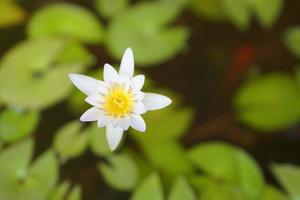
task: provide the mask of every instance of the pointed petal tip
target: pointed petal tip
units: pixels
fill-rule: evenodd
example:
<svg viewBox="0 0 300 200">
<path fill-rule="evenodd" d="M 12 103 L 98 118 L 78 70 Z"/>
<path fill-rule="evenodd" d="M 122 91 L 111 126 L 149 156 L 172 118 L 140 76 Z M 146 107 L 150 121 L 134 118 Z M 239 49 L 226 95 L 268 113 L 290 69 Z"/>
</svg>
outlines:
<svg viewBox="0 0 300 200">
<path fill-rule="evenodd" d="M 119 73 L 128 76 L 129 78 L 133 77 L 134 71 L 134 58 L 132 49 L 129 46 L 125 51 L 122 57 L 122 58 L 120 66 Z"/>
<path fill-rule="evenodd" d="M 169 106 L 172 102 L 172 100 L 168 97 L 166 97 L 166 106 Z"/>
<path fill-rule="evenodd" d="M 118 146 L 114 146 L 109 143 L 108 144 L 110 151 L 115 151 L 116 150 Z"/>
<path fill-rule="evenodd" d="M 127 47 L 125 51 L 131 51 L 132 53 L 132 48 L 131 47 Z"/>
<path fill-rule="evenodd" d="M 78 74 L 73 73 L 69 73 L 68 75 L 72 82 L 78 75 Z"/>
<path fill-rule="evenodd" d="M 122 139 L 123 131 L 122 129 L 118 128 L 114 128 L 113 126 L 109 125 L 108 125 L 106 130 L 106 134 L 108 145 L 110 150 L 112 151 L 116 150 L 120 143 Z"/>
</svg>

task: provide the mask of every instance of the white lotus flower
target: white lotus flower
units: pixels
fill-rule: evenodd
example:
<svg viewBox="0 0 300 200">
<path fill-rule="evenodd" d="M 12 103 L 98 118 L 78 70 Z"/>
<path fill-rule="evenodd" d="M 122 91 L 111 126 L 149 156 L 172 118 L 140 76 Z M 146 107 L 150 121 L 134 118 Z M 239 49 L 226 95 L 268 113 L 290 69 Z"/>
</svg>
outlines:
<svg viewBox="0 0 300 200">
<path fill-rule="evenodd" d="M 172 102 L 169 98 L 159 94 L 142 92 L 141 90 L 145 80 L 145 75 L 138 75 L 134 76 L 134 60 L 132 51 L 129 47 L 124 54 L 121 63 L 119 73 L 109 64 L 104 64 L 104 82 L 84 75 L 76 74 L 70 74 L 70 79 L 77 88 L 87 95 L 86 102 L 93 106 L 93 107 L 89 109 L 81 116 L 80 120 L 84 122 L 93 121 L 98 121 L 98 128 L 106 127 L 106 137 L 111 150 L 115 150 L 122 139 L 123 132 L 127 130 L 130 126 L 139 131 L 143 132 L 146 130 L 146 126 L 145 122 L 141 116 L 143 114 L 150 110 L 160 109 L 167 106 Z"/>
</svg>

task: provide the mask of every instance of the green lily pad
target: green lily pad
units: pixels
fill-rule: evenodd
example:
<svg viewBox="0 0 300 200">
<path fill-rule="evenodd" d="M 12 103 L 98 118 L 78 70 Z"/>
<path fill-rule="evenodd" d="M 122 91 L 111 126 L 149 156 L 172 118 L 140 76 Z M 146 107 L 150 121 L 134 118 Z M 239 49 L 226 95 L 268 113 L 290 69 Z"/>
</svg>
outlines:
<svg viewBox="0 0 300 200">
<path fill-rule="evenodd" d="M 90 145 L 92 152 L 98 156 L 107 156 L 111 154 L 112 153 L 109 148 L 106 137 L 105 128 L 98 128 L 98 127 L 95 122 L 95 125 L 92 125 L 85 131 L 90 134 Z"/>
<path fill-rule="evenodd" d="M 290 199 L 296 200 L 300 199 L 300 167 L 290 164 L 274 164 L 272 167 L 272 171 L 275 176 L 283 188 L 286 190 L 290 197 Z"/>
<path fill-rule="evenodd" d="M 108 157 L 109 164 L 101 163 L 98 168 L 107 184 L 111 185 L 110 186 L 119 190 L 132 190 L 137 184 L 139 180 L 140 176 L 137 165 L 134 161 L 129 155 L 125 154 L 121 154 L 117 155 L 112 155 Z"/>
<path fill-rule="evenodd" d="M 219 21 L 223 21 L 225 17 L 225 14 L 222 5 L 221 0 L 192 0 L 191 7 L 192 10 L 199 16 L 209 20 Z"/>
<path fill-rule="evenodd" d="M 55 156 L 53 152 L 49 151 L 43 154 L 30 166 L 29 166 L 32 155 L 33 141 L 31 140 L 26 140 L 15 144 L 1 151 L 0 156 L 0 199 L 14 199 L 27 200 L 25 199 L 38 200 L 45 199 L 53 188 L 58 178 L 58 164 L 56 160 Z"/>
<path fill-rule="evenodd" d="M 73 187 L 70 191 L 71 185 L 72 184 L 68 181 L 65 181 L 61 183 L 54 188 L 49 196 L 48 200 L 80 200 L 81 198 L 81 188 L 77 185 L 73 186 Z"/>
<path fill-rule="evenodd" d="M 259 196 L 264 184 L 264 180 L 260 169 L 256 162 L 245 152 L 233 146 L 224 143 L 214 142 L 208 142 L 210 143 L 201 144 L 192 148 L 188 153 L 191 162 L 206 174 L 222 182 L 226 182 L 234 187 L 240 187 L 247 196 L 253 199 L 257 199 Z M 223 189 L 228 190 L 226 185 Z"/>
<path fill-rule="evenodd" d="M 300 86 L 300 66 L 297 66 L 295 72 L 295 77 L 299 86 Z"/>
<path fill-rule="evenodd" d="M 250 2 L 253 3 L 253 8 L 254 12 L 262 25 L 262 26 L 266 28 L 270 28 L 275 22 L 277 18 L 278 18 L 283 7 L 284 1 L 282 0 L 273 0 L 271 4 L 269 0 L 255 0 Z"/>
<path fill-rule="evenodd" d="M 197 198 L 193 190 L 186 180 L 184 178 L 180 177 L 179 177 L 174 184 L 171 190 L 170 194 L 168 198 L 168 200 L 196 200 Z"/>
<path fill-rule="evenodd" d="M 245 194 L 243 190 L 242 190 L 238 187 L 230 184 L 228 183 L 222 183 L 214 182 L 213 184 L 209 185 L 205 191 L 200 195 L 200 199 L 203 200 L 253 200 L 257 198 L 253 198 Z"/>
<path fill-rule="evenodd" d="M 67 200 L 81 200 L 81 188 L 79 186 L 75 186 L 70 192 L 67 198 Z"/>
<path fill-rule="evenodd" d="M 154 173 L 144 179 L 136 189 L 130 199 L 133 200 L 164 200 L 164 196 L 162 186 L 158 174 Z"/>
<path fill-rule="evenodd" d="M 119 14 L 123 11 L 128 8 L 129 2 L 128 0 L 95 0 L 95 5 L 96 9 L 100 15 L 106 18 L 111 18 Z"/>
<path fill-rule="evenodd" d="M 248 0 L 223 0 L 221 1 L 225 14 L 228 18 L 235 26 L 241 30 L 246 30 L 248 27 L 251 21 L 251 9 L 250 4 Z"/>
<path fill-rule="evenodd" d="M 71 183 L 67 181 L 65 181 L 55 187 L 49 196 L 49 200 L 64 200 L 64 199 L 66 195 L 66 194 L 70 188 L 71 187 Z"/>
<path fill-rule="evenodd" d="M 0 21 L 0 27 L 6 27 L 19 24 L 25 20 L 26 14 L 25 10 L 16 2 L 12 0 L 1 0 L 0 5 L 0 14 L 1 12 Z"/>
<path fill-rule="evenodd" d="M 153 167 L 160 171 L 164 181 L 168 184 L 172 183 L 178 175 L 187 175 L 192 173 L 193 167 L 187 156 L 184 148 L 180 143 L 173 141 L 168 141 L 170 142 L 155 143 L 142 146 L 143 151 Z"/>
<path fill-rule="evenodd" d="M 25 137 L 32 133 L 32 132 L 36 127 L 38 123 L 39 119 L 39 113 L 34 111 L 30 112 L 19 111 L 12 109 L 5 109 L 0 115 L 0 139 L 4 142 L 12 142 Z"/>
<path fill-rule="evenodd" d="M 282 192 L 274 187 L 269 185 L 268 185 L 264 187 L 263 193 L 261 199 L 262 200 L 288 200 L 287 196 Z"/>
<path fill-rule="evenodd" d="M 185 134 L 187 130 L 190 126 L 192 122 L 194 115 L 194 111 L 190 108 L 179 108 L 175 105 L 171 105 L 161 110 L 152 111 L 145 114 L 143 117 L 147 125 L 146 133 L 141 133 L 132 129 L 133 134 L 129 135 L 131 136 L 142 145 L 147 144 L 154 143 L 158 143 L 165 142 L 178 139 Z"/>
<path fill-rule="evenodd" d="M 49 196 L 50 193 L 54 187 L 58 179 L 58 164 L 54 154 L 50 149 L 49 151 L 40 156 L 32 165 L 28 170 L 28 174 L 26 179 L 24 182 L 22 192 L 20 193 L 24 199 L 30 199 L 35 200 L 44 199 Z"/>
<path fill-rule="evenodd" d="M 188 33 L 187 29 L 183 27 L 169 28 L 166 27 L 167 23 L 171 22 L 178 15 L 177 10 L 173 9 L 166 4 L 158 2 L 144 2 L 138 4 L 130 9 L 114 18 L 108 28 L 107 39 L 107 46 L 110 53 L 117 59 L 121 58 L 126 48 L 129 47 L 133 48 L 136 64 L 143 66 L 148 66 L 160 63 L 166 61 L 174 56 L 183 48 L 188 37 Z"/>
<path fill-rule="evenodd" d="M 85 151 L 88 145 L 89 139 L 89 134 L 85 134 L 85 133 L 81 131 L 82 125 L 79 121 L 76 120 L 65 125 L 60 129 L 58 131 L 55 136 L 54 141 L 54 148 L 58 153 L 62 161 L 64 161 L 70 158 L 73 158 L 79 155 Z"/>
<path fill-rule="evenodd" d="M 199 195 L 199 199 L 204 200 L 249 200 L 260 199 L 258 198 L 254 198 L 250 196 L 239 186 L 238 185 L 223 181 L 217 178 L 215 178 L 208 176 L 201 176 L 197 175 L 192 177 L 191 182 L 191 183 L 198 193 Z"/>
<path fill-rule="evenodd" d="M 234 100 L 234 104 L 239 120 L 248 125 L 256 129 L 264 131 L 272 131 L 287 128 L 298 122 L 300 119 L 300 89 L 295 78 L 286 74 L 274 73 L 275 74 L 270 74 L 256 78 L 245 83 L 238 91 Z"/>
<path fill-rule="evenodd" d="M 103 35 L 103 29 L 100 21 L 89 10 L 77 5 L 68 3 L 55 3 L 47 6 L 38 10 L 32 17 L 29 22 L 27 30 L 29 37 L 58 36 L 69 36 L 80 40 L 84 42 L 91 43 L 98 43 L 102 41 Z"/>
<path fill-rule="evenodd" d="M 42 109 L 52 105 L 66 97 L 71 90 L 72 86 L 68 76 L 69 72 L 80 72 L 90 64 L 93 62 L 93 58 L 84 48 L 80 43 L 60 38 L 40 38 L 36 39 L 28 40 L 18 45 L 7 53 L 4 57 L 0 65 L 0 98 L 7 104 L 18 107 L 30 109 Z M 70 53 L 71 50 L 74 54 Z"/>
<path fill-rule="evenodd" d="M 290 28 L 286 31 L 285 36 L 285 43 L 286 45 L 293 54 L 299 58 L 300 58 L 300 26 L 297 26 Z"/>
</svg>

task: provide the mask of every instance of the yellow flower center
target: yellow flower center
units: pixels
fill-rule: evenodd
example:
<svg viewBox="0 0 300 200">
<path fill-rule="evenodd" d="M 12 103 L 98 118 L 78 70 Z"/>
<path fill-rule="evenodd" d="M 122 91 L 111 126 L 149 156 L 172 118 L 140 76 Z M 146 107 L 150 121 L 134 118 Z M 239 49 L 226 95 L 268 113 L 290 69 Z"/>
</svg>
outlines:
<svg viewBox="0 0 300 200">
<path fill-rule="evenodd" d="M 110 90 L 108 95 L 105 98 L 104 110 L 110 115 L 117 117 L 123 117 L 130 112 L 131 112 L 133 104 L 133 98 L 131 92 L 126 91 L 123 87 L 119 86 L 115 86 Z"/>
</svg>

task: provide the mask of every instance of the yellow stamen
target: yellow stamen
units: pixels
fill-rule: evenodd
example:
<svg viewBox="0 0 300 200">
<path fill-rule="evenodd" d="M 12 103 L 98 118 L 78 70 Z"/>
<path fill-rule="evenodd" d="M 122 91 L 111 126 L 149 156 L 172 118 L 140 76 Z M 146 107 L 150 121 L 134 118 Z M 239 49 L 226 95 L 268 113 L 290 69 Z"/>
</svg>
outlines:
<svg viewBox="0 0 300 200">
<path fill-rule="evenodd" d="M 133 104 L 133 100 L 132 95 L 130 91 L 128 93 L 123 87 L 119 86 L 115 86 L 110 90 L 108 95 L 105 98 L 104 110 L 110 115 L 117 117 L 123 117 L 130 112 L 131 112 Z"/>
</svg>

